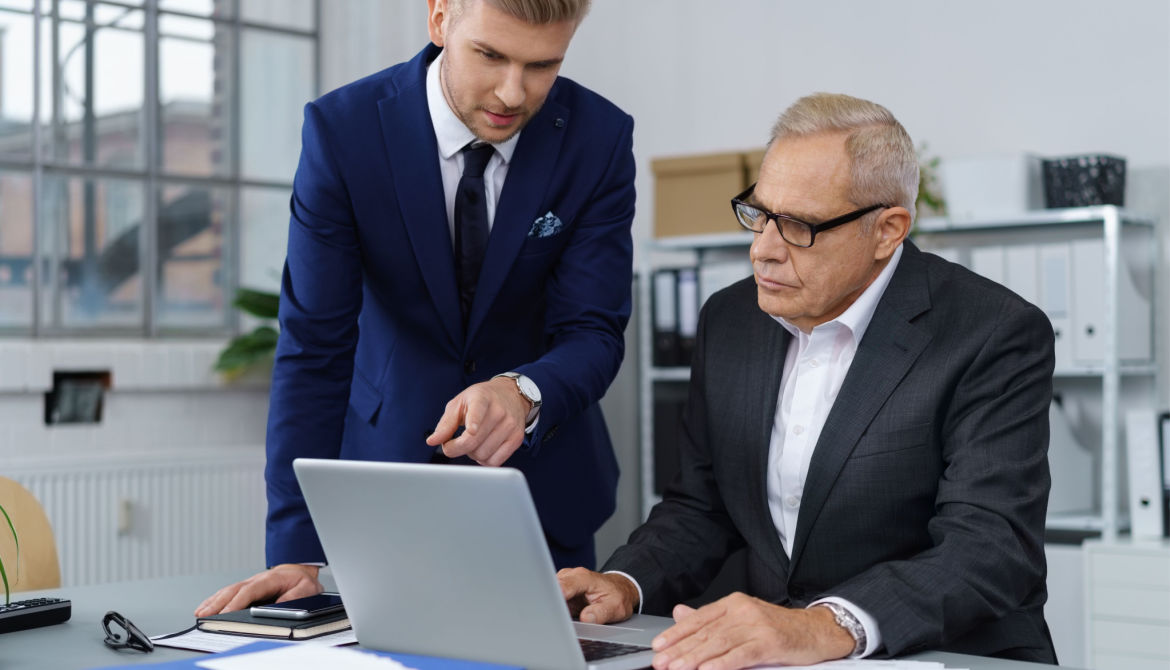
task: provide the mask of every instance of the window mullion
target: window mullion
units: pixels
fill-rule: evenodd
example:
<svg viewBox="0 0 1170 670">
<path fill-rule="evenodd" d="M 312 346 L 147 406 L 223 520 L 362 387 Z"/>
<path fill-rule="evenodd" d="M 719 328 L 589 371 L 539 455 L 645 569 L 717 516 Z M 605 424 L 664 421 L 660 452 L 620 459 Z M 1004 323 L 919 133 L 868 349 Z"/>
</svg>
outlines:
<svg viewBox="0 0 1170 670">
<path fill-rule="evenodd" d="M 31 289 L 31 334 L 34 338 L 40 334 L 41 328 L 42 296 L 41 291 L 43 279 L 41 242 L 43 238 L 41 230 L 42 196 L 44 171 L 43 166 L 44 158 L 42 154 L 43 147 L 41 110 L 42 94 L 42 52 L 44 45 L 42 38 L 42 22 L 41 0 L 36 0 L 33 5 L 33 37 L 32 46 L 33 70 L 32 159 L 33 163 L 31 212 L 32 220 L 32 239 L 31 254 L 32 266 Z"/>
<path fill-rule="evenodd" d="M 147 0 L 144 4 L 144 82 L 143 113 L 144 145 L 146 164 L 146 177 L 142 224 L 139 231 L 141 279 L 142 283 L 144 332 L 147 337 L 156 337 L 158 329 L 157 320 L 159 292 L 155 281 L 160 275 L 160 261 L 158 251 L 159 227 L 159 176 L 161 157 L 159 64 L 158 17 L 157 0 Z"/>
<path fill-rule="evenodd" d="M 230 253 L 224 257 L 224 279 L 229 301 L 233 300 L 243 272 L 242 190 L 242 152 L 241 148 L 242 102 L 241 84 L 242 78 L 242 44 L 241 13 L 237 2 L 231 23 L 231 71 L 230 130 L 231 142 L 230 175 L 234 182 L 233 195 L 230 207 L 231 216 L 225 233 L 230 241 Z M 239 310 L 229 309 L 228 313 L 227 326 L 232 333 L 240 333 L 241 320 Z"/>
<path fill-rule="evenodd" d="M 60 57 L 61 35 L 60 0 L 52 0 L 51 38 L 52 90 L 51 101 L 53 106 L 51 128 L 52 138 L 49 144 L 52 148 L 52 159 L 67 158 L 67 153 L 62 154 L 62 147 L 67 148 L 67 132 L 65 128 L 63 89 L 64 75 L 61 68 Z M 60 266 L 65 252 L 62 243 L 68 230 L 68 224 L 65 216 L 53 222 L 53 230 L 49 241 L 51 245 L 50 270 L 48 279 L 51 286 L 51 315 L 49 330 L 59 330 L 63 324 L 63 297 Z M 57 189 L 61 188 L 60 184 L 55 184 Z M 59 194 L 55 193 L 49 197 L 55 197 Z"/>
</svg>

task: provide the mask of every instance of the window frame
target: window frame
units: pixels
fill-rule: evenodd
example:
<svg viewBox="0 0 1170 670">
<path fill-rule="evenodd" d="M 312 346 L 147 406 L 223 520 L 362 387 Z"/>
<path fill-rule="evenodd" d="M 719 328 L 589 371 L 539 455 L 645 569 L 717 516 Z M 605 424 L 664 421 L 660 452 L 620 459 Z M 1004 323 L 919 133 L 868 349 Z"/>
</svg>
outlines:
<svg viewBox="0 0 1170 670">
<path fill-rule="evenodd" d="M 241 321 L 238 311 L 229 306 L 242 273 L 240 205 L 244 189 L 292 189 L 292 180 L 251 179 L 241 175 L 242 77 L 244 57 L 240 49 L 245 29 L 305 39 L 312 51 L 311 96 L 320 95 L 321 69 L 321 0 L 311 0 L 312 30 L 241 19 L 240 0 L 223 0 L 224 14 L 202 14 L 160 8 L 158 0 L 84 0 L 86 8 L 123 8 L 143 11 L 144 70 L 140 136 L 142 157 L 141 168 L 123 169 L 52 158 L 45 144 L 45 132 L 54 121 L 46 115 L 42 98 L 45 85 L 53 86 L 53 96 L 60 95 L 60 87 L 52 83 L 60 76 L 59 49 L 53 38 L 62 22 L 77 23 L 61 17 L 56 0 L 33 0 L 31 11 L 0 6 L 0 12 L 32 17 L 32 151 L 30 160 L 0 158 L 0 171 L 31 176 L 31 246 L 32 264 L 30 321 L 22 325 L 0 325 L 0 336 L 55 337 L 221 337 L 239 332 Z M 69 326 L 62 323 L 62 286 L 45 276 L 47 270 L 54 272 L 68 255 L 60 247 L 60 235 L 49 236 L 57 248 L 46 249 L 45 190 L 47 179 L 99 179 L 112 178 L 139 180 L 145 192 L 141 224 L 138 228 L 138 274 L 142 304 L 141 320 L 134 327 L 89 325 Z M 230 31 L 228 126 L 229 166 L 224 173 L 196 174 L 163 170 L 163 113 L 160 82 L 160 18 L 167 15 L 214 22 Z M 164 260 L 158 248 L 160 208 L 165 191 L 178 185 L 228 191 L 222 235 L 220 281 L 225 297 L 224 317 L 219 325 L 162 325 L 160 279 Z M 53 68 L 53 73 L 43 72 L 46 66 Z M 47 104 L 60 107 L 56 99 Z"/>
</svg>

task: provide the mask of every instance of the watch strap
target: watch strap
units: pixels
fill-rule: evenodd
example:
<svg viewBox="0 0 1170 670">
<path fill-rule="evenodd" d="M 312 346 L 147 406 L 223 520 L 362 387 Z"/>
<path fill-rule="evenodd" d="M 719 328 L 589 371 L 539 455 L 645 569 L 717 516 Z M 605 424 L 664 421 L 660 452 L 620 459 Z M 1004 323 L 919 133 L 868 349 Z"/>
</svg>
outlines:
<svg viewBox="0 0 1170 670">
<path fill-rule="evenodd" d="M 837 603 L 831 602 L 822 602 L 815 605 L 828 608 L 833 613 L 836 623 L 847 631 L 854 640 L 854 648 L 849 656 L 856 657 L 865 651 L 867 640 L 865 628 L 857 617 L 845 607 Z"/>
<path fill-rule="evenodd" d="M 526 393 L 521 383 L 521 378 L 523 378 L 535 386 L 531 379 L 519 373 L 510 371 L 494 375 L 493 378 L 504 377 L 512 379 L 516 386 L 518 393 L 530 403 L 531 408 L 525 419 L 526 432 L 531 428 L 533 424 L 539 416 L 542 404 L 541 400 L 530 396 Z"/>
</svg>

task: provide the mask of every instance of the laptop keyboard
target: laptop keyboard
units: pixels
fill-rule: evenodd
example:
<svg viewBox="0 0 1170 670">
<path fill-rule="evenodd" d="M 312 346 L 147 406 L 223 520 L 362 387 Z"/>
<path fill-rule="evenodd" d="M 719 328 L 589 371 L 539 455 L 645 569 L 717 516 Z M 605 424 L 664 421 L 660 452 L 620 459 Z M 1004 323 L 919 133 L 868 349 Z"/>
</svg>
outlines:
<svg viewBox="0 0 1170 670">
<path fill-rule="evenodd" d="M 597 640 L 578 638 L 586 662 L 592 662 L 614 657 L 650 650 L 650 647 Z"/>
</svg>

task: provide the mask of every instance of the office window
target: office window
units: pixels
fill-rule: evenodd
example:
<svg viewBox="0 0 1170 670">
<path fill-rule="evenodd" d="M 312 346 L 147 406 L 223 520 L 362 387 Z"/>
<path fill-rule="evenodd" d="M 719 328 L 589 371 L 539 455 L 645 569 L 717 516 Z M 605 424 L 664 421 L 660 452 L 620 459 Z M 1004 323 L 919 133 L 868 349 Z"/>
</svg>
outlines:
<svg viewBox="0 0 1170 670">
<path fill-rule="evenodd" d="M 56 325 L 78 331 L 97 330 L 113 327 L 130 328 L 141 322 L 143 311 L 140 242 L 145 202 L 144 183 L 136 179 L 50 175 L 43 180 L 40 214 L 40 256 L 46 269 L 43 275 L 41 325 L 47 328 Z"/>
<path fill-rule="evenodd" d="M 279 284 L 287 241 L 290 195 L 288 189 L 274 188 L 246 188 L 241 191 L 240 218 L 240 248 L 242 272 L 239 283 L 244 286 L 274 286 Z"/>
<path fill-rule="evenodd" d="M 232 208 L 233 190 L 225 187 L 210 187 L 202 182 L 167 184 L 159 193 L 157 252 L 161 265 L 156 277 L 157 317 L 160 328 L 168 331 L 192 328 L 214 328 L 223 322 L 230 301 L 224 290 L 223 269 L 226 265 L 224 223 Z"/>
<path fill-rule="evenodd" d="M 249 277 L 261 277 L 261 286 L 273 287 L 284 251 L 270 246 L 285 235 L 291 183 L 297 160 L 302 106 L 318 91 L 318 0 L 0 0 L 0 253 L 0 334 L 156 336 L 229 333 L 237 326 L 230 296 Z M 265 249 L 243 249 L 265 238 Z"/>
<path fill-rule="evenodd" d="M 30 332 L 32 327 L 33 275 L 32 259 L 33 243 L 32 188 L 31 174 L 0 170 L 0 231 L 0 328 L 16 329 L 22 332 Z"/>
<path fill-rule="evenodd" d="M 314 84 L 312 78 L 306 75 L 311 72 L 315 51 L 314 42 L 303 37 L 245 28 L 241 36 L 241 99 L 242 120 L 240 152 L 243 175 L 254 180 L 291 181 L 295 170 L 299 153 L 299 136 L 304 103 L 310 99 Z M 289 142 L 288 137 L 295 137 L 298 141 Z"/>
<path fill-rule="evenodd" d="M 233 162 L 233 137 L 231 123 L 234 42 L 231 24 L 220 21 L 164 13 L 159 16 L 159 109 L 161 129 L 162 170 L 169 173 L 208 176 L 226 176 L 231 174 Z"/>
<path fill-rule="evenodd" d="M 0 160 L 30 161 L 32 156 L 33 72 L 28 64 L 33 52 L 34 20 L 29 11 L 18 12 L 2 11 L 6 7 L 31 4 L 32 0 L 17 2 L 2 0 L 0 4 Z"/>
<path fill-rule="evenodd" d="M 315 3 L 311 0 L 238 0 L 240 7 L 240 14 L 244 22 L 265 25 L 274 25 L 297 30 L 306 31 L 312 30 L 315 24 Z"/>
</svg>

